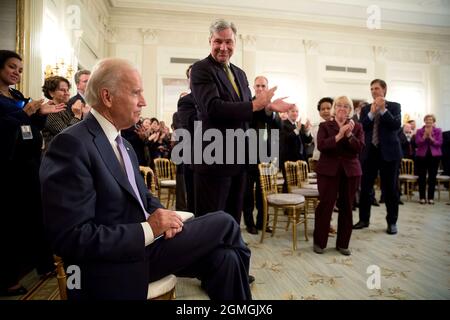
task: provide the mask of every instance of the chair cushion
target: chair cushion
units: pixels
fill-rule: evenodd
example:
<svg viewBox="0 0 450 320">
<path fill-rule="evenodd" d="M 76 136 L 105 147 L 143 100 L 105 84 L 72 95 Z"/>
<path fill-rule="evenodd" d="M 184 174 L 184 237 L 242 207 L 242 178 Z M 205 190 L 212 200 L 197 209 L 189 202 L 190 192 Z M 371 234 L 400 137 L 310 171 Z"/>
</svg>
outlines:
<svg viewBox="0 0 450 320">
<path fill-rule="evenodd" d="M 316 184 L 310 184 L 306 183 L 308 184 L 303 184 L 301 188 L 304 189 L 313 189 L 317 190 L 318 189 L 318 185 Z M 300 188 L 295 188 L 298 189 Z"/>
<path fill-rule="evenodd" d="M 267 196 L 268 203 L 270 204 L 279 205 L 295 205 L 299 204 L 304 203 L 305 199 L 304 196 L 290 193 L 278 193 L 274 194 L 271 194 Z"/>
<path fill-rule="evenodd" d="M 437 180 L 444 181 L 450 181 L 450 176 L 444 175 L 437 175 Z"/>
<path fill-rule="evenodd" d="M 318 175 L 314 172 L 311 172 L 307 174 L 308 178 L 316 178 L 317 176 Z"/>
<path fill-rule="evenodd" d="M 315 178 L 309 178 L 308 180 L 308 184 L 317 184 L 317 179 Z"/>
<path fill-rule="evenodd" d="M 160 183 L 161 187 L 175 187 L 176 185 L 176 180 L 161 180 Z"/>
<path fill-rule="evenodd" d="M 399 177 L 400 180 L 417 180 L 418 178 L 419 177 L 415 175 L 405 174 L 400 174 Z"/>
<path fill-rule="evenodd" d="M 319 193 L 317 189 L 309 189 L 301 188 L 297 188 L 293 190 L 292 189 L 292 193 L 297 194 L 304 195 L 302 196 L 309 197 L 318 197 L 319 195 Z"/>
<path fill-rule="evenodd" d="M 171 274 L 159 280 L 149 283 L 148 288 L 147 300 L 148 299 L 152 299 L 167 293 L 174 288 L 177 282 L 177 279 L 175 275 Z"/>
<path fill-rule="evenodd" d="M 278 185 L 283 185 L 284 183 L 284 179 L 280 178 L 277 178 L 276 183 Z"/>
</svg>

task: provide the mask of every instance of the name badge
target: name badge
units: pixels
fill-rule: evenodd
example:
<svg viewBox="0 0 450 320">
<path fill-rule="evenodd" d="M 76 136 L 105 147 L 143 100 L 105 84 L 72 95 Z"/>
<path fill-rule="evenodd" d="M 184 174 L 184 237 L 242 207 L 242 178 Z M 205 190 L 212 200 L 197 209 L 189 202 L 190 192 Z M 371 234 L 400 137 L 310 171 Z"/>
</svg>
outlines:
<svg viewBox="0 0 450 320">
<path fill-rule="evenodd" d="M 29 125 L 25 125 L 21 126 L 21 131 L 23 140 L 29 140 L 33 139 L 32 131 L 31 130 L 31 126 Z"/>
</svg>

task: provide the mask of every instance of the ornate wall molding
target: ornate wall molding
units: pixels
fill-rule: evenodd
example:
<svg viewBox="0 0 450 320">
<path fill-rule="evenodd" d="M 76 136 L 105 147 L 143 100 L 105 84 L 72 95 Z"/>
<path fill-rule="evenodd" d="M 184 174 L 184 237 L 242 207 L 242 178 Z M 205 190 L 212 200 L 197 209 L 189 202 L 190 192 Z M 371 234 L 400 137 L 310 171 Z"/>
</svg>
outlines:
<svg viewBox="0 0 450 320">
<path fill-rule="evenodd" d="M 440 51 L 434 50 L 430 50 L 426 51 L 429 63 L 433 65 L 436 65 L 440 63 L 441 61 L 441 55 Z"/>
<path fill-rule="evenodd" d="M 308 55 L 318 55 L 319 53 L 319 44 L 317 41 L 311 40 L 303 40 L 302 42 L 305 49 L 305 53 Z"/>
<path fill-rule="evenodd" d="M 387 57 L 388 53 L 388 51 L 387 47 L 379 46 L 373 46 L 374 57 L 376 61 L 385 61 Z"/>
<path fill-rule="evenodd" d="M 244 34 L 240 34 L 239 37 L 242 41 L 243 46 L 244 50 L 256 50 L 256 36 L 252 35 Z"/>
<path fill-rule="evenodd" d="M 157 44 L 158 42 L 158 35 L 157 31 L 153 29 L 142 28 L 138 30 L 141 32 L 141 33 L 143 37 L 143 43 L 147 45 L 153 44 Z"/>
</svg>

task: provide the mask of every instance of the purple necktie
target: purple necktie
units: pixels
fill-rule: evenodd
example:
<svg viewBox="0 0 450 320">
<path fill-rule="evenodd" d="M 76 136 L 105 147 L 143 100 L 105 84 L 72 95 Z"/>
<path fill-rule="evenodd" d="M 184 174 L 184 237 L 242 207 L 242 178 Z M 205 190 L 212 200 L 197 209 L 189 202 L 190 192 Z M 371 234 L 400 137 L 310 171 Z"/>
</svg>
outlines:
<svg viewBox="0 0 450 320">
<path fill-rule="evenodd" d="M 129 156 L 123 143 L 123 139 L 122 138 L 119 134 L 115 140 L 118 146 L 125 168 L 126 174 L 128 178 L 128 180 L 144 212 L 146 219 L 148 219 L 149 215 L 146 211 L 139 193 L 136 182 L 132 164 Z"/>
</svg>

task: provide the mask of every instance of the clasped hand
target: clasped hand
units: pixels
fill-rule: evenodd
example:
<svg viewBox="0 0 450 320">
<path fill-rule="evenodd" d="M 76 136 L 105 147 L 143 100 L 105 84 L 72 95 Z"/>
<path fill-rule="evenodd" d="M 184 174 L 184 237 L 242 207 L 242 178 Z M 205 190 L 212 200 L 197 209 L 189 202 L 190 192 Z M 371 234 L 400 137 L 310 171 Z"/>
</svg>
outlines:
<svg viewBox="0 0 450 320">
<path fill-rule="evenodd" d="M 371 113 L 377 113 L 378 111 L 382 112 L 384 111 L 386 107 L 386 103 L 384 97 L 378 97 L 374 99 L 374 101 L 371 106 Z"/>
<path fill-rule="evenodd" d="M 165 235 L 165 239 L 169 239 L 174 237 L 178 233 L 182 231 L 183 223 L 181 217 L 174 212 L 175 211 L 159 208 L 151 214 L 147 220 L 151 227 L 155 238 L 163 233 Z"/>
</svg>

